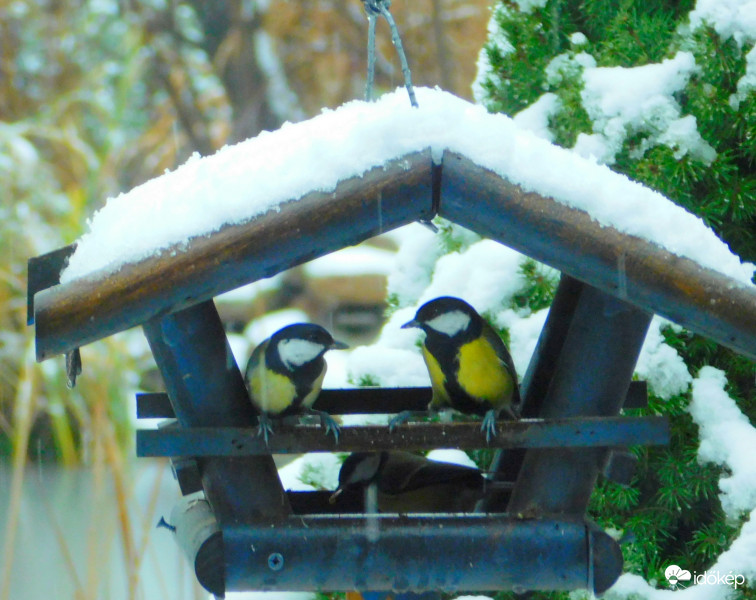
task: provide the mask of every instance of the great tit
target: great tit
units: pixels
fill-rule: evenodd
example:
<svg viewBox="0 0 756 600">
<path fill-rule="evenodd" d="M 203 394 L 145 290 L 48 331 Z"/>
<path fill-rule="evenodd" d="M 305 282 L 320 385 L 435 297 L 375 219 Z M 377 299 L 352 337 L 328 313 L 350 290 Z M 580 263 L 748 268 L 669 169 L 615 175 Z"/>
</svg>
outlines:
<svg viewBox="0 0 756 600">
<path fill-rule="evenodd" d="M 463 413 L 484 416 L 481 430 L 485 433 L 487 442 L 496 434 L 496 421 L 501 412 L 507 413 L 512 419 L 517 419 L 520 400 L 516 371 L 511 357 L 505 345 L 497 333 L 467 302 L 455 297 L 439 297 L 424 304 L 417 312 L 414 319 L 404 324 L 401 328 L 421 328 L 426 334 L 422 347 L 422 354 L 431 378 L 432 398 L 427 410 L 433 412 L 449 407 Z M 389 421 L 392 429 L 416 413 L 404 411 Z"/>
<path fill-rule="evenodd" d="M 304 323 L 298 323 L 282 328 L 257 346 L 252 353 L 245 369 L 245 380 L 251 400 L 259 414 L 259 425 L 258 434 L 263 436 L 267 445 L 269 435 L 273 433 L 271 418 L 282 418 L 290 415 L 317 414 L 327 434 L 331 431 L 338 442 L 339 426 L 328 413 L 313 409 L 312 405 L 320 393 L 327 366 L 323 356 L 329 349 L 346 349 L 347 345 L 334 339 L 328 331 L 319 325 Z"/>
<path fill-rule="evenodd" d="M 483 494 L 486 480 L 477 469 L 460 465 L 430 460 L 418 455 L 400 451 L 385 451 L 374 453 L 359 452 L 351 454 L 342 464 L 339 474 L 339 485 L 330 498 L 330 504 L 335 503 L 340 495 L 347 489 L 361 489 L 366 491 L 373 485 L 377 492 L 377 507 L 379 512 L 394 513 L 423 512 L 471 512 Z"/>
</svg>

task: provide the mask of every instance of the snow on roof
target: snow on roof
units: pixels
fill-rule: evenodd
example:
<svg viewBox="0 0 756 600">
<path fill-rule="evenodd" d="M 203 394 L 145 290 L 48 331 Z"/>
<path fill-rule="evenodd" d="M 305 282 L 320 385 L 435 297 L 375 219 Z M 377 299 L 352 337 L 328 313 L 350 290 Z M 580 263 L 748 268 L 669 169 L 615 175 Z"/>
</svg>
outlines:
<svg viewBox="0 0 756 600">
<path fill-rule="evenodd" d="M 225 225 L 246 221 L 271 210 L 280 210 L 280 204 L 314 191 L 332 191 L 341 180 L 357 176 L 407 154 L 429 148 L 437 161 L 445 150 L 456 152 L 523 188 L 589 213 L 599 223 L 655 243 L 678 255 L 749 284 L 755 267 L 741 262 L 702 221 L 658 193 L 602 165 L 554 145 L 521 128 L 505 115 L 487 113 L 484 108 L 437 89 L 417 88 L 420 109 L 410 107 L 403 87 L 373 102 L 353 101 L 298 124 L 286 124 L 274 132 L 264 132 L 252 139 L 222 149 L 207 158 L 193 157 L 180 167 L 110 200 L 89 220 L 89 232 L 82 236 L 61 278 L 62 284 L 101 269 L 113 272 L 126 263 L 139 261 L 161 250 L 186 243 L 192 237 L 210 234 Z"/>
</svg>

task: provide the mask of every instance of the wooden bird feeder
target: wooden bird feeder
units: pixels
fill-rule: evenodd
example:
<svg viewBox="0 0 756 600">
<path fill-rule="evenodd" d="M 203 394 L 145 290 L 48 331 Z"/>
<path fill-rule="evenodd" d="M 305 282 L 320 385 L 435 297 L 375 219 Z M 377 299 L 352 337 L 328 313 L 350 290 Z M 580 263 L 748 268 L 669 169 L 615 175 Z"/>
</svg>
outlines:
<svg viewBox="0 0 756 600">
<path fill-rule="evenodd" d="M 446 151 L 435 163 L 429 149 L 400 157 L 361 176 L 341 181 L 332 193 L 312 192 L 241 224 L 231 225 L 107 274 L 101 272 L 61 285 L 58 277 L 72 246 L 29 260 L 29 324 L 35 324 L 37 360 L 44 360 L 129 328 L 142 326 L 166 385 L 167 393 L 139 395 L 137 416 L 174 418 L 172 426 L 137 431 L 138 456 L 170 456 L 183 495 L 202 493 L 201 498 L 184 503 L 176 513 L 177 536 L 193 562 L 199 581 L 215 595 L 244 590 L 349 590 L 411 592 L 588 589 L 601 595 L 623 571 L 619 544 L 584 517 L 598 474 L 629 482 L 632 462 L 627 445 L 668 443 L 668 424 L 662 417 L 619 417 L 620 409 L 645 404 L 645 385 L 630 379 L 653 313 L 756 359 L 756 291 L 642 239 L 596 223 L 589 214 L 523 189 L 461 155 Z M 524 420 L 499 423 L 494 470 L 511 488 L 486 497 L 486 512 L 475 514 L 364 515 L 359 502 L 335 515 L 325 492 L 285 492 L 270 453 L 480 447 L 484 442 L 477 423 L 414 424 L 389 435 L 386 426 L 344 426 L 338 445 L 317 427 L 304 425 L 278 430 L 267 449 L 256 434 L 256 418 L 213 302 L 215 296 L 405 224 L 439 215 L 562 271 L 562 279 L 522 385 Z M 429 388 L 324 390 L 315 407 L 337 414 L 389 412 L 423 408 L 429 400 Z"/>
</svg>

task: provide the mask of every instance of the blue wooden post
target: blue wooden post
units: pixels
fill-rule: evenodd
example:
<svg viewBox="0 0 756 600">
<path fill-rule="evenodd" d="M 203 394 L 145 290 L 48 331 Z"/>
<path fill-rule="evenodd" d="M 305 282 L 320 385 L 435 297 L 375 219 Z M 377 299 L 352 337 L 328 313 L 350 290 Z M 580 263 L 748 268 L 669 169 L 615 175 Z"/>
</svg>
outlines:
<svg viewBox="0 0 756 600">
<path fill-rule="evenodd" d="M 635 365 L 652 316 L 591 286 L 584 286 L 582 290 L 556 362 L 539 414 L 543 419 L 578 416 L 611 416 L 619 413 L 630 383 Z M 508 507 L 511 512 L 530 510 L 546 513 L 584 514 L 606 451 L 602 449 L 535 449 L 527 452 Z"/>
<path fill-rule="evenodd" d="M 211 426 L 254 426 L 256 418 L 216 309 L 211 300 L 163 317 L 146 322 L 143 327 L 157 364 L 163 377 L 174 412 L 182 427 Z M 225 458 L 207 457 L 200 459 L 200 470 L 205 493 L 221 526 L 243 520 L 249 522 L 262 517 L 279 518 L 289 513 L 289 506 L 271 456 Z"/>
</svg>

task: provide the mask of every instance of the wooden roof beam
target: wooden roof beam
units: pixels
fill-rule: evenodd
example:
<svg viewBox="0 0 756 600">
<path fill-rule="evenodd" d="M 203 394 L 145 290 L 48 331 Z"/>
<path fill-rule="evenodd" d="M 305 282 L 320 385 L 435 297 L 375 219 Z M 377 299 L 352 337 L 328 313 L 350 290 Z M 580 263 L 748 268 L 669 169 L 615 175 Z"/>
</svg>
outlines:
<svg viewBox="0 0 756 600">
<path fill-rule="evenodd" d="M 139 262 L 125 265 L 116 273 L 95 272 L 90 276 L 37 292 L 34 298 L 37 361 L 41 361 L 161 316 L 189 307 L 223 293 L 403 225 L 433 216 L 433 168 L 430 150 L 411 154 L 369 171 L 362 176 L 342 181 L 333 192 L 312 192 L 242 224 L 230 225 L 212 234 L 191 239 L 187 244 L 168 249 Z"/>
<path fill-rule="evenodd" d="M 460 155 L 447 152 L 444 156 L 439 215 L 508 246 L 643 310 L 655 313 L 756 360 L 756 288 L 745 285 L 721 273 L 704 267 L 690 259 L 680 257 L 647 240 L 623 233 L 612 227 L 602 226 L 587 213 L 535 193 L 527 193 L 517 186 Z"/>
<path fill-rule="evenodd" d="M 213 234 L 192 239 L 184 247 L 170 249 L 111 274 L 99 272 L 80 280 L 38 291 L 34 297 L 38 360 L 43 360 L 136 325 L 211 298 L 219 294 L 408 223 L 438 214 L 517 250 L 638 307 L 663 316 L 756 360 L 756 289 L 686 258 L 681 258 L 651 242 L 599 224 L 587 213 L 534 193 L 530 193 L 458 154 L 444 152 L 442 167 L 434 168 L 429 150 L 399 158 L 360 177 L 345 180 L 331 193 L 314 192 L 244 224 L 228 226 Z M 291 243 L 281 242 L 292 234 Z"/>
</svg>

